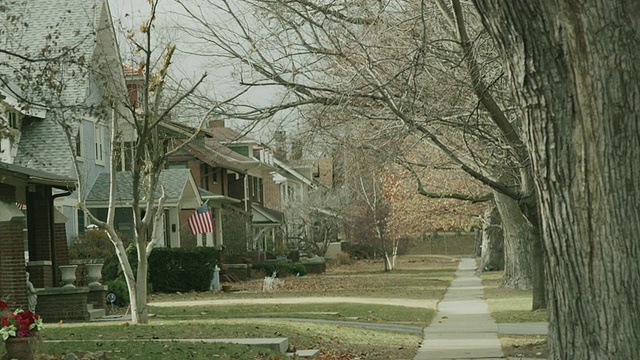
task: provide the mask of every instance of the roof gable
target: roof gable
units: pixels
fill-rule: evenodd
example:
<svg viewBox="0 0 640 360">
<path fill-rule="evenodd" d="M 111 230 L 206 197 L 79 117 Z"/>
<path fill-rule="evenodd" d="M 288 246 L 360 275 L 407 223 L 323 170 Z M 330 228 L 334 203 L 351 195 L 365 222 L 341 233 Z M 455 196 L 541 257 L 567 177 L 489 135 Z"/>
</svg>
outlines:
<svg viewBox="0 0 640 360">
<path fill-rule="evenodd" d="M 45 119 L 25 121 L 18 146 L 15 162 L 27 167 L 75 177 L 72 166 L 73 157 L 66 134 L 58 122 L 62 121 L 70 126 L 70 132 L 74 137 L 80 126 L 81 120 L 93 111 L 92 107 L 101 105 L 105 85 L 110 87 L 112 92 L 126 92 L 115 36 L 107 1 L 103 0 L 24 0 L 15 2 L 8 11 L 0 13 L 0 22 L 12 30 L 5 33 L 1 40 L 8 50 L 30 58 L 43 59 L 48 61 L 34 62 L 26 61 L 18 57 L 0 54 L 0 71 L 10 85 L 0 85 L 0 91 L 13 94 L 19 103 L 12 106 L 24 109 L 33 108 L 33 103 L 42 105 L 42 109 L 47 109 Z M 20 18 L 19 22 L 8 20 L 17 14 Z M 52 76 L 53 82 L 40 81 L 47 78 L 47 74 Z"/>
<path fill-rule="evenodd" d="M 158 188 L 155 193 L 156 200 L 161 196 L 160 186 L 163 186 L 167 197 L 167 204 L 172 203 L 177 204 L 184 196 L 200 198 L 189 169 L 165 169 L 160 174 L 158 181 Z M 110 178 L 108 173 L 102 173 L 98 177 L 88 194 L 86 199 L 87 203 L 101 203 L 108 202 L 109 198 L 109 194 Z M 126 203 L 133 200 L 132 185 L 132 172 L 128 171 L 116 172 L 116 186 L 115 193 L 116 201 Z M 194 205 L 199 207 L 199 204 Z"/>
</svg>

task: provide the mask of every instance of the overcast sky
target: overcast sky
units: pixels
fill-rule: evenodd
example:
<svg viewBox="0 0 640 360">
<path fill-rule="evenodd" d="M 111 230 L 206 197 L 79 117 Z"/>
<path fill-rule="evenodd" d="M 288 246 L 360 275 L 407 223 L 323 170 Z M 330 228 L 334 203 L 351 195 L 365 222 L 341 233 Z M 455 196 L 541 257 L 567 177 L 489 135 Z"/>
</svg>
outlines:
<svg viewBox="0 0 640 360">
<path fill-rule="evenodd" d="M 170 41 L 177 45 L 178 50 L 171 69 L 174 77 L 196 79 L 206 72 L 207 80 L 201 87 L 212 99 L 221 100 L 226 98 L 238 89 L 239 78 L 236 65 L 230 63 L 222 64 L 211 59 L 188 54 L 190 52 L 199 52 L 191 43 L 192 39 L 176 30 L 176 24 L 180 24 L 185 19 L 179 15 L 185 12 L 175 0 L 160 0 L 156 23 L 157 31 L 163 42 Z M 123 32 L 132 29 L 139 29 L 140 25 L 148 16 L 150 7 L 147 0 L 108 0 L 110 5 L 116 31 L 120 31 L 121 54 L 124 59 L 131 58 L 131 52 L 127 49 Z M 273 89 L 262 88 L 252 91 L 245 97 L 245 101 L 263 105 L 276 101 Z M 273 131 L 284 126 L 271 124 L 267 126 L 259 126 L 251 135 L 266 143 L 270 143 Z M 276 118 L 275 123 L 293 124 L 297 122 L 297 117 L 290 114 L 281 114 Z M 230 126 L 240 127 L 248 125 L 246 121 L 228 122 Z M 190 0 L 190 4 L 196 4 L 199 0 Z M 287 129 L 290 133 L 293 129 Z"/>
</svg>

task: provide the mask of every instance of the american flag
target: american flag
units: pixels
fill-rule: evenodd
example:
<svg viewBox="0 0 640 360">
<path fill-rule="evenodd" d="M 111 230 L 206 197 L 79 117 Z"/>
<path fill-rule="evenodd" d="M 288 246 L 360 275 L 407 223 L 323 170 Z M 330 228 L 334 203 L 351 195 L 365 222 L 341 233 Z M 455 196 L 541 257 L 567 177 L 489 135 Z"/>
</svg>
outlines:
<svg viewBox="0 0 640 360">
<path fill-rule="evenodd" d="M 196 235 L 201 233 L 214 232 L 214 222 L 211 213 L 207 204 L 205 202 L 201 207 L 197 209 L 195 213 L 189 217 L 188 222 L 189 227 L 191 234 Z"/>
</svg>

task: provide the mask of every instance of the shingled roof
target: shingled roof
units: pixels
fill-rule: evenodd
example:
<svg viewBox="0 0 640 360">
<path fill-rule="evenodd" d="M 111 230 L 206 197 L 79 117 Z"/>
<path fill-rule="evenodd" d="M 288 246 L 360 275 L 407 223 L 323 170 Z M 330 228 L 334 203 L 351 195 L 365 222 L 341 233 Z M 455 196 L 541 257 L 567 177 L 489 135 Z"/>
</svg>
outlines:
<svg viewBox="0 0 640 360">
<path fill-rule="evenodd" d="M 15 56 L 0 53 L 0 71 L 4 81 L 21 90 L 19 95 L 7 86 L 0 86 L 0 92 L 26 99 L 22 104 L 36 103 L 48 108 L 45 119 L 27 118 L 24 122 L 15 164 L 56 174 L 75 177 L 71 165 L 73 157 L 65 133 L 55 120 L 64 118 L 74 135 L 79 126 L 78 117 L 87 113 L 88 105 L 99 100 L 91 86 L 91 79 L 88 71 L 96 54 L 97 35 L 100 28 L 111 24 L 104 19 L 110 17 L 106 0 L 28 0 L 14 2 L 4 11 L 0 13 L 0 21 L 5 28 L 2 38 L 3 49 L 33 59 L 48 59 L 48 61 L 26 61 Z M 51 90 L 51 86 L 42 80 L 50 69 L 55 69 L 59 87 L 59 94 Z M 12 16 L 18 16 L 19 21 L 10 20 Z"/>
<path fill-rule="evenodd" d="M 189 169 L 164 169 L 160 174 L 158 184 L 164 186 L 165 192 L 167 196 L 167 204 L 179 201 L 190 182 L 191 173 Z M 108 173 L 101 173 L 98 177 L 88 194 L 86 199 L 88 206 L 91 203 L 106 203 L 109 199 L 109 191 L 110 179 Z M 115 193 L 116 201 L 121 202 L 129 202 L 133 199 L 132 190 L 132 173 L 128 171 L 116 173 L 116 188 Z M 156 194 L 156 198 L 160 197 L 159 186 Z"/>
</svg>

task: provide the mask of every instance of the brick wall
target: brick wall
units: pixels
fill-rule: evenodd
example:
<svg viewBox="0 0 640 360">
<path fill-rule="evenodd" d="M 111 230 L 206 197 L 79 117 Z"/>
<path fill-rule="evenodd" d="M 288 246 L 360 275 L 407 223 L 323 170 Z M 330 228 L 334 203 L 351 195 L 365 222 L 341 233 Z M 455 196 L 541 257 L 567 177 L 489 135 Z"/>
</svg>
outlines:
<svg viewBox="0 0 640 360">
<path fill-rule="evenodd" d="M 37 313 L 42 317 L 44 322 L 57 322 L 61 320 L 88 320 L 89 316 L 87 306 L 88 288 L 77 288 L 69 290 L 67 293 L 63 293 L 64 289 L 60 288 L 58 293 L 53 293 L 53 290 L 44 292 L 39 292 L 38 297 Z"/>
<path fill-rule="evenodd" d="M 273 177 L 269 174 L 266 174 L 263 178 L 263 193 L 264 203 L 265 207 L 276 210 L 281 211 L 281 201 L 280 186 L 273 181 Z"/>
<path fill-rule="evenodd" d="M 2 247 L 2 251 L 0 251 L 0 298 L 6 299 L 10 307 L 24 306 L 28 304 L 27 299 L 26 276 L 25 270 L 26 266 L 24 256 L 23 233 L 23 226 L 22 219 L 18 221 L 0 222 L 0 243 Z"/>
<path fill-rule="evenodd" d="M 54 226 L 54 235 L 56 258 L 56 263 L 58 266 L 63 265 L 68 265 L 70 264 L 68 244 L 67 243 L 65 223 L 56 223 Z"/>
<path fill-rule="evenodd" d="M 30 279 L 33 284 L 35 288 L 53 287 L 52 266 L 50 263 L 44 264 L 40 262 L 36 265 L 30 262 L 28 266 L 27 265 L 27 270 L 30 274 Z"/>
<path fill-rule="evenodd" d="M 106 299 L 107 291 L 104 286 L 99 289 L 94 289 L 93 287 L 89 287 L 90 291 L 87 297 L 87 303 L 93 305 L 95 309 L 106 309 Z"/>
</svg>

